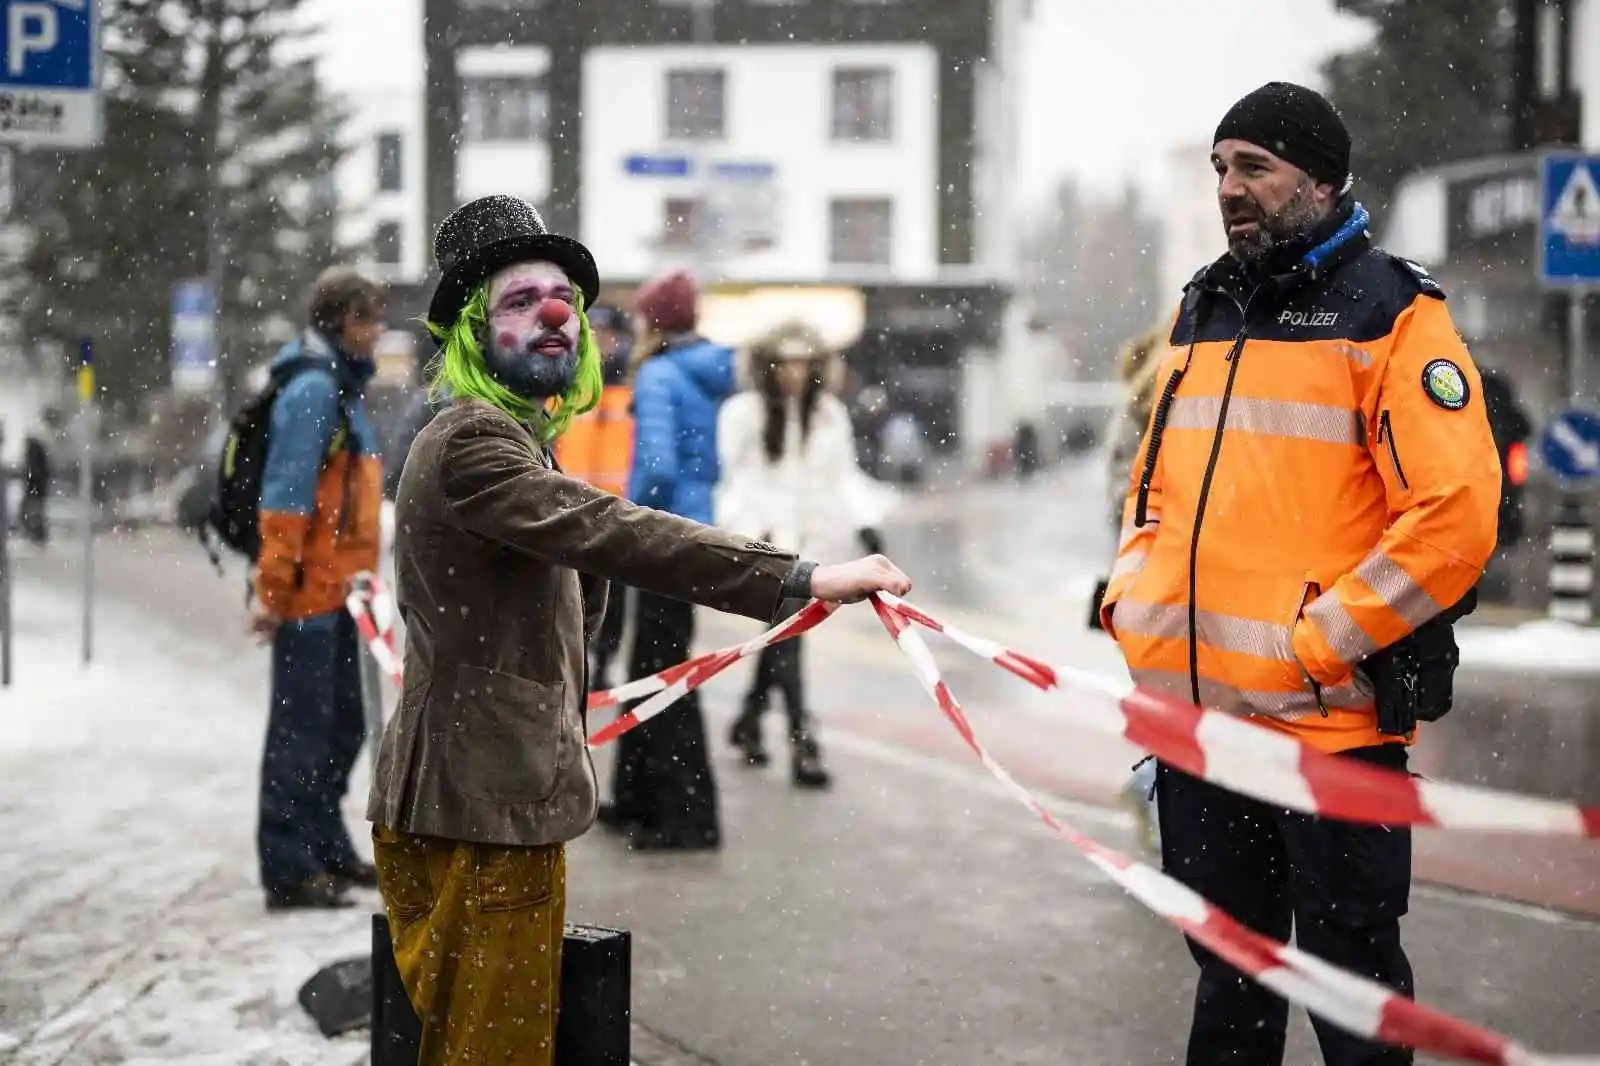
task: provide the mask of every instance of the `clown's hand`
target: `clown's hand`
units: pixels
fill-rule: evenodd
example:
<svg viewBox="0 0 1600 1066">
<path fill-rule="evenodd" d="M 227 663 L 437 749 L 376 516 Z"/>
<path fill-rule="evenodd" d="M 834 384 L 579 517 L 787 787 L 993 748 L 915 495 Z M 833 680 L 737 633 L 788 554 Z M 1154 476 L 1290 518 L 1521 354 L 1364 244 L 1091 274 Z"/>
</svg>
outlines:
<svg viewBox="0 0 1600 1066">
<path fill-rule="evenodd" d="M 871 555 L 848 563 L 820 566 L 811 574 L 811 595 L 817 599 L 828 602 L 855 603 L 876 592 L 888 592 L 896 596 L 904 596 L 911 590 L 912 582 L 899 568 L 882 555 Z"/>
</svg>

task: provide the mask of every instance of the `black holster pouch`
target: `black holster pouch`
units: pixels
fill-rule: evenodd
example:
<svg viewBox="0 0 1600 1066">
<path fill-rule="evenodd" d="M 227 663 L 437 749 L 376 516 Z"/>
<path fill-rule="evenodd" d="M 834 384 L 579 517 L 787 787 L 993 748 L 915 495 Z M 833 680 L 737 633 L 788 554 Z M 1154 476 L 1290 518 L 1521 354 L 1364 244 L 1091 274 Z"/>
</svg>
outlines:
<svg viewBox="0 0 1600 1066">
<path fill-rule="evenodd" d="M 1459 650 L 1454 637 L 1454 624 L 1476 608 L 1478 595 L 1475 587 L 1453 606 L 1422 625 L 1406 637 L 1368 657 L 1360 667 L 1371 681 L 1375 691 L 1379 734 L 1401 736 L 1411 733 L 1419 722 L 1435 722 L 1451 710 L 1453 699 L 1453 678 L 1460 661 Z"/>
</svg>

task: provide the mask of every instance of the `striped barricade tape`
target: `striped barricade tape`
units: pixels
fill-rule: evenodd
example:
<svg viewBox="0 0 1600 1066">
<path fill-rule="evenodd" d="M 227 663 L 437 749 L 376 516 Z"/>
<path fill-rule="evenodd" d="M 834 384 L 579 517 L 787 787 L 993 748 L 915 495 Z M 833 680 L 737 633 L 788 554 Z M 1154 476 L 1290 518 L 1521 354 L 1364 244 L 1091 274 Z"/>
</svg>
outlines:
<svg viewBox="0 0 1600 1066">
<path fill-rule="evenodd" d="M 388 676 L 397 689 L 402 686 L 402 673 L 399 656 L 395 648 L 393 633 L 394 608 L 392 599 L 377 576 L 369 571 L 363 571 L 350 578 L 346 607 L 356 623 L 358 631 L 381 670 Z"/>
<path fill-rule="evenodd" d="M 1158 915 L 1262 985 L 1355 1034 L 1392 1045 L 1407 1046 L 1455 1061 L 1503 1066 L 1597 1066 L 1600 1056 L 1543 1056 L 1519 1046 L 1508 1037 L 1421 1004 L 1306 953 L 1253 932 L 1191 890 L 1154 869 L 1102 845 L 1053 816 L 986 751 L 939 672 L 930 650 L 912 624 L 924 622 L 898 601 L 886 596 L 871 599 L 882 623 L 911 663 L 920 682 L 961 737 L 1008 793 L 1025 805 L 1059 836 L 1079 849 L 1094 865 Z"/>
<path fill-rule="evenodd" d="M 1072 667 L 1052 665 L 958 629 L 887 593 L 881 599 L 910 621 L 937 632 L 1046 692 L 1066 687 L 1092 697 L 1072 707 L 1072 722 L 1120 736 L 1177 768 L 1238 793 L 1303 812 L 1357 822 L 1538 835 L 1600 837 L 1600 808 L 1421 778 L 1321 752 L 1294 739 L 1223 711 L 1203 709 L 1180 699 Z"/>
<path fill-rule="evenodd" d="M 665 710 L 671 705 L 741 659 L 754 655 L 767 646 L 798 636 L 818 625 L 832 615 L 839 605 L 811 600 L 798 612 L 772 628 L 744 643 L 704 654 L 645 678 L 635 680 L 613 689 L 591 695 L 587 703 L 590 710 L 601 709 L 644 696 L 652 696 L 643 703 L 623 713 L 588 739 L 589 748 L 600 747 Z"/>
</svg>

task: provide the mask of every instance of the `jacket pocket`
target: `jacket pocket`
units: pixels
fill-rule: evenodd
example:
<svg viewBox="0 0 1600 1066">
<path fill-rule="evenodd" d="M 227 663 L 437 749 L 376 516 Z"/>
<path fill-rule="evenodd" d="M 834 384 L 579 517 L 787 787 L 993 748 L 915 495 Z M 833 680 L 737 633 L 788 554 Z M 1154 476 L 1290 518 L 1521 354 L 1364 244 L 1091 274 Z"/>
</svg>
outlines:
<svg viewBox="0 0 1600 1066">
<path fill-rule="evenodd" d="M 1375 443 L 1385 445 L 1395 474 L 1403 490 L 1409 491 L 1409 484 L 1402 465 L 1400 454 L 1393 430 L 1390 411 L 1386 409 L 1380 412 Z"/>
<path fill-rule="evenodd" d="M 1321 685 L 1310 675 L 1309 671 L 1299 659 L 1293 648 L 1292 634 L 1308 606 L 1321 596 L 1321 586 L 1315 582 L 1307 581 L 1302 586 L 1298 605 L 1290 622 L 1291 639 L 1287 649 L 1287 653 L 1301 679 L 1303 687 L 1307 688 L 1315 697 L 1317 709 L 1322 717 L 1327 717 L 1328 712 Z"/>
<path fill-rule="evenodd" d="M 397 833 L 381 824 L 375 824 L 372 831 L 374 858 L 383 897 L 390 915 L 398 927 L 429 915 L 438 902 L 439 887 L 434 876 L 435 854 L 443 842 Z"/>
<path fill-rule="evenodd" d="M 551 796 L 560 778 L 559 770 L 566 757 L 565 714 L 565 685 L 560 682 L 539 682 L 479 667 L 463 666 L 459 672 L 448 719 L 453 725 L 446 737 L 444 760 L 448 777 L 463 794 L 496 803 L 523 804 L 542 802 Z"/>
</svg>

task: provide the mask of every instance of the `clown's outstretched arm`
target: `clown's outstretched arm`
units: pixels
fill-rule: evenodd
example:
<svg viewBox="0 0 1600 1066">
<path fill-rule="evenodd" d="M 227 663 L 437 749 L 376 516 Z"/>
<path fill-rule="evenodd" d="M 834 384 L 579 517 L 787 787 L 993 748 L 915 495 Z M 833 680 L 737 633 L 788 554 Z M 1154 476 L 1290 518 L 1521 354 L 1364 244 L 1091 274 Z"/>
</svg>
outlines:
<svg viewBox="0 0 1600 1066">
<path fill-rule="evenodd" d="M 630 502 L 546 467 L 530 452 L 509 417 L 487 410 L 457 423 L 431 443 L 443 449 L 440 466 L 446 520 L 477 535 L 529 555 L 661 595 L 764 621 L 776 618 L 785 599 L 814 597 L 839 602 L 854 600 L 878 590 L 902 594 L 911 587 L 908 578 L 880 556 L 819 568 L 771 545 Z"/>
</svg>

